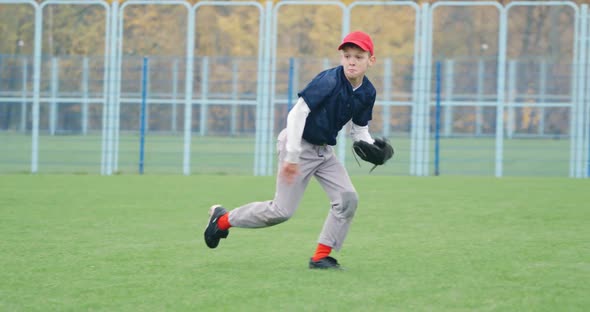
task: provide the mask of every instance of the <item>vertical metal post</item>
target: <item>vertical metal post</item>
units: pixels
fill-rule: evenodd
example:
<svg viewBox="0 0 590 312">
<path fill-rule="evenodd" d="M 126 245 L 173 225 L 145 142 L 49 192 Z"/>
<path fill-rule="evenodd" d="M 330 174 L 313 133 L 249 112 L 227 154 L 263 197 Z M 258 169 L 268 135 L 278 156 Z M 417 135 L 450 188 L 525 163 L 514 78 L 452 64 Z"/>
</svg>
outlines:
<svg viewBox="0 0 590 312">
<path fill-rule="evenodd" d="M 3 63 L 3 59 L 4 57 L 1 53 L 0 56 L 0 74 L 2 73 Z M 1 79 L 1 74 L 0 77 Z"/>
<path fill-rule="evenodd" d="M 585 176 L 584 168 L 585 164 L 584 163 L 585 143 L 584 136 L 587 131 L 584 125 L 584 121 L 586 93 L 586 82 L 589 78 L 585 76 L 585 71 L 589 65 L 588 58 L 588 45 L 589 41 L 588 24 L 588 6 L 584 6 L 582 9 L 582 15 L 584 18 L 579 19 L 580 34 L 580 50 L 578 67 L 577 92 L 578 96 L 575 104 L 577 113 L 575 116 L 576 131 L 575 132 L 575 164 L 575 178 L 581 178 Z"/>
<path fill-rule="evenodd" d="M 41 66 L 42 58 L 41 60 L 42 44 L 42 28 L 43 24 L 42 17 L 42 7 L 38 6 L 35 11 L 34 55 L 33 89 L 32 121 L 32 138 L 31 161 L 31 173 L 38 173 L 38 157 L 39 123 L 40 97 Z"/>
<path fill-rule="evenodd" d="M 183 159 L 183 174 L 187 176 L 190 175 L 190 161 L 191 151 L 192 129 L 192 111 L 193 89 L 193 70 L 194 62 L 195 28 L 195 12 L 198 4 L 188 11 L 187 32 L 186 57 L 185 82 L 185 89 L 184 134 Z"/>
<path fill-rule="evenodd" d="M 121 95 L 122 81 L 123 59 L 123 52 L 122 48 L 123 44 L 123 31 L 124 27 L 122 23 L 118 26 L 121 34 L 119 38 L 121 48 L 117 54 L 117 70 L 114 75 L 115 79 L 114 91 L 114 98 L 111 104 L 110 123 L 110 130 L 112 134 L 111 143 L 111 158 L 112 172 L 119 172 L 119 147 L 120 143 L 121 111 Z M 121 9 L 121 15 L 123 14 Z"/>
<path fill-rule="evenodd" d="M 232 58 L 232 86 L 231 97 L 233 101 L 231 105 L 230 128 L 230 135 L 237 135 L 237 116 L 238 106 L 237 101 L 239 97 L 238 95 L 239 91 L 239 58 Z"/>
<path fill-rule="evenodd" d="M 571 68 L 571 88 L 570 127 L 569 131 L 570 143 L 570 154 L 569 177 L 575 177 L 578 169 L 578 163 L 576 158 L 577 132 L 577 127 L 576 125 L 578 112 L 576 103 L 580 100 L 578 90 L 578 79 L 580 78 L 582 70 L 579 65 L 580 60 L 578 59 L 585 57 L 580 55 L 581 43 L 583 40 L 580 35 L 580 29 L 583 18 L 577 15 L 574 22 L 574 35 L 573 58 Z"/>
<path fill-rule="evenodd" d="M 383 92 L 383 109 L 382 120 L 383 124 L 382 135 L 386 138 L 390 136 L 391 112 L 391 106 L 390 102 L 392 99 L 392 91 L 393 87 L 392 78 L 393 67 L 391 58 L 386 58 L 384 61 L 383 83 L 384 87 Z"/>
<path fill-rule="evenodd" d="M 544 105 L 546 101 L 547 85 L 547 62 L 544 58 L 540 63 L 539 85 L 539 100 L 540 104 Z M 538 109 L 539 115 L 538 134 L 542 137 L 545 133 L 545 108 L 546 107 L 542 106 Z"/>
<path fill-rule="evenodd" d="M 112 30 L 117 27 L 112 23 L 113 21 L 112 16 L 116 14 L 116 12 L 114 12 L 117 1 L 116 0 L 109 6 L 110 14 L 106 14 L 105 40 L 105 53 L 103 64 L 103 86 L 102 103 L 101 146 L 101 164 L 100 175 L 107 175 L 106 167 L 107 165 L 107 146 L 106 142 L 107 135 L 107 131 L 106 127 L 107 123 L 107 108 L 109 101 L 110 80 L 114 64 L 112 61 L 111 48 L 116 40 L 116 36 L 113 36 Z"/>
<path fill-rule="evenodd" d="M 88 101 L 89 93 L 88 95 L 89 75 L 89 60 L 87 56 L 83 57 L 82 70 L 82 74 L 81 87 L 82 91 L 81 116 L 82 134 L 87 136 L 88 126 Z"/>
<path fill-rule="evenodd" d="M 411 111 L 411 118 L 410 123 L 411 127 L 410 132 L 410 164 L 409 175 L 417 175 L 417 129 L 416 125 L 417 117 L 417 108 L 419 104 L 421 91 L 420 88 L 420 84 L 422 77 L 422 54 L 425 52 L 421 49 L 422 45 L 422 42 L 427 39 L 424 37 L 425 31 L 422 26 L 423 24 L 422 19 L 424 18 L 421 9 L 418 5 L 415 9 L 416 11 L 416 16 L 414 38 L 414 51 L 412 69 L 412 96 L 411 100 L 412 106 L 410 107 Z"/>
<path fill-rule="evenodd" d="M 268 39 L 263 42 L 263 53 L 264 57 L 261 75 L 262 79 L 262 97 L 260 119 L 261 124 L 257 124 L 257 128 L 260 127 L 259 160 L 259 168 L 258 175 L 267 176 L 271 174 L 270 168 L 272 163 L 271 154 L 269 148 L 273 131 L 273 120 L 272 115 L 274 111 L 272 108 L 274 104 L 275 78 L 276 72 L 272 69 L 276 68 L 276 57 L 273 57 L 273 50 L 271 46 L 271 40 L 267 38 L 275 38 L 276 27 L 278 11 L 273 14 L 273 3 L 267 0 L 266 7 L 266 17 L 264 23 L 264 37 Z M 271 26 L 274 18 L 275 29 Z M 280 3 L 274 8 L 277 10 Z"/>
<path fill-rule="evenodd" d="M 209 69 L 209 58 L 206 56 L 202 57 L 201 80 L 201 101 L 200 124 L 200 135 L 204 137 L 207 133 L 207 127 L 208 117 L 207 119 L 208 111 L 208 91 L 209 85 L 208 87 Z"/>
<path fill-rule="evenodd" d="M 455 76 L 454 71 L 454 60 L 450 59 L 445 61 L 445 99 L 444 124 L 444 134 L 447 138 L 452 135 L 453 127 L 453 106 L 454 80 Z"/>
<path fill-rule="evenodd" d="M 178 132 L 177 131 L 177 106 L 178 84 L 178 59 L 175 58 L 173 61 L 172 68 L 172 95 L 171 122 L 171 131 L 174 133 Z"/>
<path fill-rule="evenodd" d="M 107 123 L 107 107 L 109 103 L 110 79 L 114 73 L 115 57 L 112 53 L 113 46 L 116 46 L 117 35 L 116 30 L 116 14 L 118 10 L 118 1 L 114 0 L 110 6 L 105 3 L 105 9 L 107 13 L 105 16 L 105 50 L 103 64 L 103 84 L 102 103 L 103 107 L 102 126 L 101 149 L 101 175 L 106 175 L 107 148 L 106 141 L 107 135 L 107 131 L 106 127 Z"/>
<path fill-rule="evenodd" d="M 495 177 L 503 177 L 503 150 L 504 122 L 503 118 L 504 114 L 505 90 L 507 42 L 507 13 L 506 9 L 501 9 L 500 12 L 499 42 L 497 72 L 497 85 L 496 126 L 496 135 L 495 158 Z"/>
<path fill-rule="evenodd" d="M 435 121 L 436 125 L 435 132 L 435 145 L 434 166 L 434 172 L 435 176 L 440 176 L 440 121 L 441 99 L 441 63 L 439 60 L 436 64 L 436 114 Z"/>
<path fill-rule="evenodd" d="M 421 61 L 420 65 L 421 71 L 420 79 L 419 83 L 420 85 L 419 89 L 420 99 L 416 104 L 416 119 L 412 122 L 416 122 L 416 149 L 415 153 L 416 159 L 416 176 L 425 176 L 427 171 L 425 169 L 427 161 L 426 154 L 426 148 L 428 139 L 426 133 L 426 129 L 428 129 L 428 120 L 429 100 L 428 87 L 430 76 L 431 65 L 429 64 L 431 57 L 429 55 L 431 42 L 432 22 L 430 19 L 430 8 L 428 3 L 423 4 L 422 25 L 423 36 L 421 44 Z"/>
<path fill-rule="evenodd" d="M 259 33 L 257 67 L 256 118 L 255 143 L 254 164 L 253 171 L 255 176 L 260 176 L 264 174 L 263 171 L 264 163 L 263 159 L 264 155 L 264 122 L 264 113 L 267 101 L 266 92 L 270 82 L 266 81 L 270 51 L 270 43 L 273 33 L 270 25 L 272 25 L 273 1 L 266 1 L 264 8 L 260 10 Z"/>
<path fill-rule="evenodd" d="M 145 69 L 146 71 L 145 88 L 146 96 L 146 100 L 145 117 L 147 121 L 151 120 L 150 119 L 150 108 L 149 103 L 150 95 L 151 83 L 150 72 L 150 68 L 148 65 Z M 149 130 L 149 123 L 148 121 L 145 126 L 145 131 L 148 132 Z M 142 74 L 143 76 L 143 72 L 142 70 Z"/>
<path fill-rule="evenodd" d="M 59 60 L 56 56 L 51 59 L 51 96 L 49 114 L 49 134 L 53 136 L 56 132 L 58 115 L 58 105 L 57 101 L 59 86 Z"/>
<path fill-rule="evenodd" d="M 26 57 L 22 57 L 22 78 L 21 101 L 21 113 L 20 132 L 26 132 L 27 120 L 27 94 L 28 72 L 28 62 Z"/>
<path fill-rule="evenodd" d="M 483 96 L 484 92 L 485 68 L 485 64 L 484 60 L 480 59 L 478 61 L 477 87 L 477 91 L 476 122 L 475 132 L 476 136 L 480 136 L 482 134 L 483 120 L 483 113 L 484 101 Z"/>
<path fill-rule="evenodd" d="M 431 122 L 430 111 L 431 107 L 430 103 L 432 99 L 432 95 L 433 69 L 433 24 L 434 6 L 436 3 L 432 7 L 432 9 L 426 12 L 429 23 L 427 23 L 428 27 L 428 41 L 426 47 L 426 75 L 424 93 L 425 93 L 423 109 L 423 116 L 422 120 L 423 124 L 423 144 L 422 142 L 423 150 L 422 173 L 423 176 L 429 176 L 430 150 L 430 138 L 431 134 L 430 128 Z"/>
<path fill-rule="evenodd" d="M 581 69 L 586 82 L 585 94 L 586 98 L 585 103 L 585 124 L 584 135 L 586 139 L 584 140 L 586 156 L 585 163 L 586 168 L 585 173 L 585 178 L 590 178 L 590 62 L 588 62 L 585 67 Z M 582 12 L 581 19 L 585 19 L 587 22 L 587 27 L 590 27 L 590 15 L 589 6 L 586 4 L 582 4 Z M 587 40 L 586 59 L 590 58 L 590 37 L 587 33 Z M 590 28 L 588 29 L 589 33 L 590 33 Z"/>
<path fill-rule="evenodd" d="M 105 82 L 105 88 L 107 91 L 107 97 L 104 104 L 103 111 L 103 138 L 104 142 L 103 146 L 104 158 L 104 175 L 111 175 L 117 170 L 115 158 L 117 153 L 114 148 L 115 134 L 115 123 L 117 104 L 119 100 L 121 63 L 122 39 L 122 22 L 119 24 L 119 8 L 118 1 L 112 2 L 112 12 L 110 25 L 111 27 L 111 41 L 108 47 L 110 58 L 109 62 L 108 81 Z"/>
<path fill-rule="evenodd" d="M 516 86 L 517 68 L 517 60 L 509 60 L 508 77 L 508 101 L 507 124 L 507 128 L 506 130 L 508 138 L 512 138 L 514 134 L 515 128 L 515 104 L 518 90 Z"/>
<path fill-rule="evenodd" d="M 147 114 L 146 116 L 147 108 L 147 90 L 148 86 L 147 82 L 149 74 L 149 67 L 148 58 L 144 56 L 142 65 L 141 94 L 140 122 L 140 137 L 139 160 L 139 173 L 141 176 L 144 172 L 144 150 L 145 142 L 146 124 Z"/>
</svg>

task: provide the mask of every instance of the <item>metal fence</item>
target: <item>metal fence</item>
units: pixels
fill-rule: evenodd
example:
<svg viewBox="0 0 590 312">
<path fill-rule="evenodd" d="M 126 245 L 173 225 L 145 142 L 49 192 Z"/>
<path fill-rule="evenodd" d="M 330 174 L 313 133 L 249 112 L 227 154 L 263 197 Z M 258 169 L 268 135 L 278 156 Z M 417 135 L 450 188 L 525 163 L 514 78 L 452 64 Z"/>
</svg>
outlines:
<svg viewBox="0 0 590 312">
<path fill-rule="evenodd" d="M 146 134 L 145 173 L 217 173 L 271 175 L 274 171 L 275 136 L 285 124 L 287 111 L 301 88 L 319 71 L 339 64 L 334 56 L 322 55 L 309 46 L 309 38 L 321 38 L 323 44 L 334 48 L 345 34 L 354 29 L 363 29 L 374 35 L 378 61 L 368 75 L 379 91 L 370 132 L 375 136 L 387 136 L 396 146 L 396 158 L 376 174 L 425 176 L 435 174 L 520 175 L 586 177 L 590 176 L 590 87 L 588 6 L 565 2 L 512 2 L 504 7 L 496 2 L 444 1 L 420 6 L 411 1 L 361 1 L 346 5 L 337 1 L 227 2 L 205 1 L 192 5 L 184 1 L 128 1 L 122 2 L 51 0 L 41 2 L 0 0 L 0 10 L 15 10 L 21 17 L 34 16 L 34 28 L 2 21 L 0 29 L 22 34 L 29 28 L 32 49 L 28 52 L 0 55 L 0 138 L 3 154 L 0 158 L 0 172 L 46 172 L 115 174 L 137 172 L 141 105 L 145 103 Z M 77 7 L 92 11 L 94 22 L 102 25 L 100 50 L 76 55 L 47 52 L 47 34 L 52 28 L 49 8 Z M 158 7 L 161 20 L 174 17 L 177 34 L 163 34 L 180 39 L 175 50 L 141 56 L 137 41 L 130 40 L 139 34 L 132 18 L 148 7 Z M 224 42 L 221 32 L 207 23 L 208 16 L 227 16 L 240 24 L 246 17 L 250 22 L 243 36 L 257 36 L 256 44 L 245 51 L 220 55 L 212 52 L 228 45 L 245 46 L 245 42 Z M 369 171 L 354 163 L 346 135 L 342 130 L 336 152 L 354 175 Z M 310 24 L 309 17 L 316 11 L 339 19 L 330 30 Z M 386 27 L 404 27 L 406 46 L 382 44 L 395 40 Z M 200 42 L 203 32 L 214 32 L 218 41 Z M 153 45 L 163 38 L 146 38 Z M 524 44 L 534 53 L 522 54 Z M 534 16 L 540 7 L 543 14 Z M 66 46 L 69 42 L 52 42 Z"/>
</svg>

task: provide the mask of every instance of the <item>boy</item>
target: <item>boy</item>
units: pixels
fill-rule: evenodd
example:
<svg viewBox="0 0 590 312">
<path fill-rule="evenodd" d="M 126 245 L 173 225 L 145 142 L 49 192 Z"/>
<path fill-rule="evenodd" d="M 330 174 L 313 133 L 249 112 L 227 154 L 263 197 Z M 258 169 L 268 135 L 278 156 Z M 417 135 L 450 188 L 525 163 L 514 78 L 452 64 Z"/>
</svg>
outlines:
<svg viewBox="0 0 590 312">
<path fill-rule="evenodd" d="M 222 206 L 214 205 L 209 212 L 209 222 L 204 234 L 205 241 L 208 247 L 216 248 L 221 238 L 227 238 L 229 227 L 256 228 L 268 227 L 287 221 L 294 213 L 312 176 L 316 178 L 330 198 L 331 208 L 320 235 L 316 251 L 309 261 L 309 269 L 339 269 L 340 265 L 337 260 L 330 256 L 332 250 L 340 250 L 345 239 L 357 207 L 358 199 L 357 193 L 345 168 L 335 156 L 332 146 L 336 145 L 336 139 L 339 131 L 352 119 L 351 135 L 354 141 L 362 140 L 372 145 L 375 141 L 369 133 L 368 123 L 372 118 L 372 112 L 376 96 L 376 90 L 364 73 L 376 62 L 372 39 L 364 32 L 356 31 L 347 35 L 338 48 L 341 56 L 341 66 L 326 70 L 317 75 L 298 95 L 298 101 L 288 114 L 286 128 L 281 131 L 278 137 L 279 167 L 276 184 L 276 192 L 273 200 L 250 203 L 228 212 Z"/>
</svg>

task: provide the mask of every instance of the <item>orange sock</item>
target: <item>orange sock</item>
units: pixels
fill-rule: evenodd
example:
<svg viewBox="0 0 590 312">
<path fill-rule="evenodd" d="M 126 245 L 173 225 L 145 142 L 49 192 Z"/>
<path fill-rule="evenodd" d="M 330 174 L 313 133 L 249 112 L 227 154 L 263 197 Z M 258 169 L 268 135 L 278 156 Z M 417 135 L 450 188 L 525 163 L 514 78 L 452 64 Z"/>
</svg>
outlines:
<svg viewBox="0 0 590 312">
<path fill-rule="evenodd" d="M 217 223 L 218 228 L 221 230 L 228 230 L 231 226 L 228 219 L 229 213 L 227 213 L 218 218 Z"/>
<path fill-rule="evenodd" d="M 332 249 L 330 246 L 324 245 L 320 243 L 318 246 L 314 255 L 312 258 L 313 261 L 317 261 L 328 256 L 329 256 L 330 253 Z"/>
</svg>

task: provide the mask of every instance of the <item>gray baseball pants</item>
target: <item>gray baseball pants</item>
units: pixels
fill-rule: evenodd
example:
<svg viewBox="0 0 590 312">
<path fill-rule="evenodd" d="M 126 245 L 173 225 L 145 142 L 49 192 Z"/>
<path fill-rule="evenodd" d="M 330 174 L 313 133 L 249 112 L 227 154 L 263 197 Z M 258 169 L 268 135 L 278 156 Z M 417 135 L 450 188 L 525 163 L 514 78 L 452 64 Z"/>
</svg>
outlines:
<svg viewBox="0 0 590 312">
<path fill-rule="evenodd" d="M 346 170 L 335 155 L 332 147 L 327 145 L 323 146 L 314 145 L 302 139 L 302 151 L 299 164 L 299 174 L 290 185 L 286 183 L 280 173 L 286 153 L 286 132 L 284 128 L 279 135 L 277 145 L 279 160 L 279 172 L 277 176 L 275 196 L 273 200 L 258 202 L 253 202 L 231 210 L 229 214 L 229 222 L 233 227 L 250 228 L 259 228 L 272 226 L 287 221 L 295 212 L 303 196 L 305 190 L 312 176 L 318 180 L 330 199 L 331 207 L 317 242 L 331 247 L 336 250 L 340 250 L 348 232 L 357 207 L 358 199 L 357 193 Z"/>
</svg>

